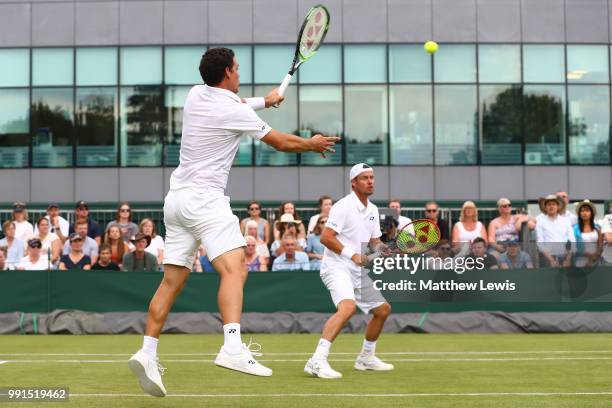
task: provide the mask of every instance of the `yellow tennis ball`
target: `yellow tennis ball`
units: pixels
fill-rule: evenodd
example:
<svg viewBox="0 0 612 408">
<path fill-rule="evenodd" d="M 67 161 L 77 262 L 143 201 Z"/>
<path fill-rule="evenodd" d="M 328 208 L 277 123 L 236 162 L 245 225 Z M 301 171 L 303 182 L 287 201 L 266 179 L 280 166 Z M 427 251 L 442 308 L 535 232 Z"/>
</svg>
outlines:
<svg viewBox="0 0 612 408">
<path fill-rule="evenodd" d="M 427 41 L 424 45 L 424 47 L 425 51 L 431 54 L 435 53 L 438 49 L 438 44 L 434 41 Z"/>
</svg>

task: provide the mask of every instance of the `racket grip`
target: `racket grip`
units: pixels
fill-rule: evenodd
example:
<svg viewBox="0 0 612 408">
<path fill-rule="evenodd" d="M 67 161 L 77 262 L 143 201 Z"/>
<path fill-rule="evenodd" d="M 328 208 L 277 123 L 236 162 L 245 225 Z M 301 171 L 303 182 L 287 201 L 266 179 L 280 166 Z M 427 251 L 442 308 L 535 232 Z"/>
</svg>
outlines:
<svg viewBox="0 0 612 408">
<path fill-rule="evenodd" d="M 287 74 L 284 78 L 278 90 L 279 95 L 283 96 L 292 78 L 292 76 L 291 74 Z"/>
</svg>

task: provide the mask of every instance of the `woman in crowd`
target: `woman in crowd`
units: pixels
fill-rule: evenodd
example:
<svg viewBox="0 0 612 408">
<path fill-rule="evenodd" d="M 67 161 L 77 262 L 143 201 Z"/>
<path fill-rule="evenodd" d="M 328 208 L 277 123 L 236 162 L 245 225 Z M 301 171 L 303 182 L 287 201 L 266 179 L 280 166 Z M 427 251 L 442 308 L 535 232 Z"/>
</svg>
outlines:
<svg viewBox="0 0 612 408">
<path fill-rule="evenodd" d="M 270 253 L 268 249 L 267 245 L 264 241 L 259 238 L 258 233 L 258 225 L 254 220 L 250 220 L 245 223 L 244 233 L 245 237 L 249 237 L 249 236 L 253 237 L 256 241 L 257 245 L 256 250 L 259 255 L 264 258 L 266 265 L 268 262 L 270 257 Z"/>
<path fill-rule="evenodd" d="M 156 234 L 156 227 L 151 218 L 144 218 L 139 225 L 139 231 L 145 235 L 151 238 L 151 242 L 146 249 L 147 252 L 157 257 L 158 262 L 159 266 L 163 264 L 164 250 L 164 241 L 162 237 Z"/>
<path fill-rule="evenodd" d="M 599 225 L 595 224 L 596 211 L 595 206 L 588 200 L 584 200 L 576 205 L 576 213 L 578 217 L 578 223 L 573 225 L 574 235 L 576 239 L 576 245 L 575 266 L 581 267 L 586 266 L 595 266 L 599 264 L 603 250 L 603 237 Z"/>
<path fill-rule="evenodd" d="M 277 223 L 279 234 L 279 239 L 275 240 L 271 245 L 270 250 L 273 256 L 276 257 L 280 256 L 284 252 L 284 248 L 282 244 L 282 239 L 286 234 L 290 234 L 294 237 L 298 237 L 299 226 L 303 227 L 302 222 L 294 219 L 293 215 L 289 214 L 283 214 L 280 219 Z M 306 240 L 302 238 L 298 238 L 297 242 L 300 248 L 297 250 L 304 251 L 307 245 Z"/>
<path fill-rule="evenodd" d="M 108 244 L 111 248 L 111 261 L 122 267 L 123 257 L 125 253 L 129 252 L 129 248 L 127 244 L 123 241 L 121 231 L 118 225 L 113 225 L 108 228 L 104 238 L 104 243 Z"/>
<path fill-rule="evenodd" d="M 520 231 L 523 223 L 526 221 L 531 229 L 535 228 L 534 220 L 530 220 L 529 216 L 525 214 L 512 215 L 512 205 L 509 199 L 505 198 L 500 198 L 497 202 L 497 208 L 500 215 L 491 221 L 488 228 L 488 240 L 491 250 L 491 254 L 498 259 L 500 254 L 505 252 L 506 248 L 501 242 L 516 241 L 520 241 Z"/>
<path fill-rule="evenodd" d="M 310 270 L 319 270 L 325 247 L 320 243 L 321 234 L 327 221 L 328 217 L 327 215 L 322 215 L 318 217 L 317 223 L 312 232 L 308 236 L 307 241 L 306 252 L 310 260 Z"/>
<path fill-rule="evenodd" d="M 248 214 L 249 216 L 241 221 L 241 230 L 245 230 L 247 222 L 252 221 L 257 222 L 257 235 L 258 239 L 266 243 L 268 243 L 270 239 L 270 226 L 269 222 L 265 219 L 261 217 L 261 204 L 256 201 L 252 201 L 247 205 Z"/>
<path fill-rule="evenodd" d="M 83 238 L 78 233 L 74 233 L 69 236 L 70 247 L 70 251 L 68 255 L 63 255 L 60 259 L 59 270 L 79 269 L 87 270 L 91 269 L 91 258 L 83 253 Z"/>
<path fill-rule="evenodd" d="M 24 256 L 25 243 L 21 240 L 15 237 L 16 231 L 15 222 L 11 220 L 7 220 L 2 224 L 2 228 L 5 234 L 5 238 L 0 239 L 0 247 L 7 247 L 7 257 L 6 262 L 8 269 L 15 269 Z"/>
<path fill-rule="evenodd" d="M 129 243 L 130 241 L 139 231 L 138 225 L 132 222 L 131 213 L 131 208 L 129 202 L 121 202 L 118 207 L 115 221 L 109 222 L 106 228 L 107 232 L 111 226 L 117 225 L 120 229 L 123 241 Z"/>
<path fill-rule="evenodd" d="M 42 256 L 41 250 L 42 246 L 41 241 L 37 238 L 33 238 L 28 241 L 28 255 L 22 258 L 16 268 L 16 269 L 21 270 L 46 270 L 52 268 L 46 256 Z"/>
<path fill-rule="evenodd" d="M 290 214 L 295 221 L 299 221 L 297 228 L 298 233 L 296 237 L 305 241 L 306 237 L 306 233 L 305 228 L 303 224 L 299 215 L 295 210 L 295 206 L 293 202 L 283 202 L 280 206 L 277 213 L 275 226 L 274 233 L 274 239 L 279 241 L 282 237 L 280 230 L 280 223 L 282 223 L 281 217 L 285 214 Z"/>
<path fill-rule="evenodd" d="M 324 195 L 320 197 L 318 202 L 319 214 L 314 215 L 310 218 L 308 226 L 308 232 L 309 234 L 314 231 L 315 227 L 317 226 L 317 222 L 320 216 L 328 216 L 331 208 L 333 204 L 333 201 L 331 197 L 327 195 Z"/>
<path fill-rule="evenodd" d="M 15 237 L 21 241 L 26 242 L 32 237 L 34 233 L 34 229 L 32 224 L 28 220 L 28 215 L 25 203 L 19 202 L 15 202 L 13 205 L 12 220 L 15 224 Z"/>
<path fill-rule="evenodd" d="M 453 252 L 459 256 L 464 256 L 469 252 L 470 244 L 475 238 L 480 237 L 487 241 L 487 233 L 483 224 L 478 219 L 478 212 L 475 203 L 471 201 L 465 201 L 462 207 L 460 215 L 460 221 L 453 226 L 452 233 L 452 242 Z"/>
<path fill-rule="evenodd" d="M 267 272 L 267 261 L 262 256 L 258 254 L 256 249 L 258 244 L 256 238 L 252 236 L 245 236 L 246 246 L 245 251 L 247 268 L 249 272 Z"/>
<path fill-rule="evenodd" d="M 97 262 L 90 268 L 93 270 L 108 270 L 119 271 L 120 267 L 115 263 L 111 259 L 112 255 L 112 251 L 110 245 L 104 243 L 99 246 L 99 256 Z"/>
<path fill-rule="evenodd" d="M 57 234 L 50 232 L 50 221 L 46 218 L 40 218 L 37 222 L 37 228 L 38 234 L 34 237 L 39 239 L 42 243 L 42 255 L 46 257 L 50 250 L 51 258 L 51 262 L 53 266 L 56 266 L 61 254 L 61 251 L 63 246 L 61 240 Z"/>
</svg>

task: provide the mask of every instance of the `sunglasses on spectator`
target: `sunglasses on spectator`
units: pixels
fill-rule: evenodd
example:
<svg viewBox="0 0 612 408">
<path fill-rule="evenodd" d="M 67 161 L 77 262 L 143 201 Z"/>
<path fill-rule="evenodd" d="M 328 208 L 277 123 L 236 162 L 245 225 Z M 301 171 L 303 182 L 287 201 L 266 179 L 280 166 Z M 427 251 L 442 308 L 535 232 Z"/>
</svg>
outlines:
<svg viewBox="0 0 612 408">
<path fill-rule="evenodd" d="M 127 208 L 122 208 L 121 210 L 120 208 L 120 212 L 129 212 L 132 210 L 128 208 L 126 209 Z"/>
<path fill-rule="evenodd" d="M 261 210 L 260 209 L 259 207 L 252 207 L 248 209 L 250 210 L 249 211 Z"/>
<path fill-rule="evenodd" d="M 450 251 L 451 249 L 450 247 L 445 246 L 438 248 L 441 250 Z"/>
<path fill-rule="evenodd" d="M 38 249 L 42 248 L 42 244 L 38 243 L 33 243 L 35 244 L 29 244 L 29 247 L 32 248 L 40 248 Z"/>
<path fill-rule="evenodd" d="M 426 213 L 427 211 L 428 213 L 431 212 L 437 212 L 438 209 L 426 209 Z"/>
<path fill-rule="evenodd" d="M 507 208 L 511 207 L 511 204 L 503 204 L 498 207 L 502 208 Z"/>
</svg>

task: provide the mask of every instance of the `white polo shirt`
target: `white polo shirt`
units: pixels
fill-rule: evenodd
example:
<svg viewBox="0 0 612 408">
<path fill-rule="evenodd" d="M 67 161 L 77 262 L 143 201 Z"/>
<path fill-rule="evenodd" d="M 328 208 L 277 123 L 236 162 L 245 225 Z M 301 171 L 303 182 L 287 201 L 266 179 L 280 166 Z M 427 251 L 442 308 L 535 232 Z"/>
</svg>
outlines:
<svg viewBox="0 0 612 408">
<path fill-rule="evenodd" d="M 536 239 L 538 248 L 542 251 L 550 253 L 552 255 L 565 255 L 567 242 L 575 243 L 576 241 L 570 218 L 557 215 L 554 219 L 545 214 L 541 214 L 536 217 Z"/>
<path fill-rule="evenodd" d="M 367 207 L 363 205 L 353 190 L 352 192 L 334 204 L 331 209 L 325 226 L 334 230 L 337 234 L 337 239 L 346 247 L 352 250 L 356 253 L 362 253 L 362 243 L 367 243 L 373 238 L 379 238 L 382 234 L 380 229 L 378 207 L 367 200 Z M 323 256 L 323 262 L 328 261 L 350 261 L 330 250 L 325 248 Z"/>
<path fill-rule="evenodd" d="M 221 192 L 225 190 L 230 169 L 239 146 L 241 135 L 248 135 L 259 140 L 273 129 L 259 117 L 251 107 L 252 103 L 242 103 L 240 97 L 228 90 L 204 85 L 196 85 L 190 90 L 184 106 L 182 134 L 180 153 L 180 164 L 172 174 L 170 181 L 170 189 L 174 190 L 186 187 L 210 191 L 217 190 Z"/>
</svg>

